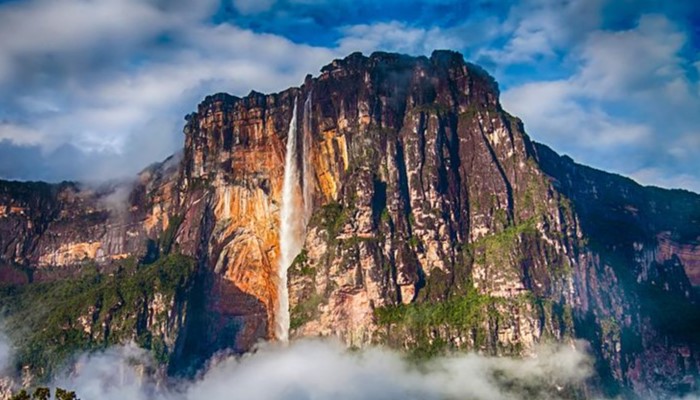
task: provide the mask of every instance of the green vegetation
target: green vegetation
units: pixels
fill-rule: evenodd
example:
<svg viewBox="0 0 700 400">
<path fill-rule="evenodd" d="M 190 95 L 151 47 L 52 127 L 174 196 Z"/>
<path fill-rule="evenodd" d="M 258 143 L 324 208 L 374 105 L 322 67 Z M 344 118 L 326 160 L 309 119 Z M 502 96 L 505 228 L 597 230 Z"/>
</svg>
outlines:
<svg viewBox="0 0 700 400">
<path fill-rule="evenodd" d="M 391 217 L 387 208 L 385 207 L 384 207 L 381 212 L 380 215 L 380 220 L 383 224 L 387 224 L 391 222 Z"/>
<path fill-rule="evenodd" d="M 378 237 L 366 237 L 355 235 L 353 235 L 343 240 L 342 240 L 340 248 L 343 250 L 348 250 L 354 248 L 361 243 L 373 243 L 380 242 L 382 239 L 381 235 Z"/>
<path fill-rule="evenodd" d="M 160 249 L 163 254 L 170 254 L 172 247 L 176 234 L 183 220 L 182 216 L 177 214 L 170 217 L 168 227 L 163 233 L 160 238 Z"/>
<path fill-rule="evenodd" d="M 600 323 L 601 336 L 603 340 L 611 340 L 614 342 L 619 342 L 621 337 L 621 330 L 620 326 L 617 321 L 613 316 L 611 316 L 606 318 L 602 318 L 599 323 Z"/>
<path fill-rule="evenodd" d="M 410 226 L 410 227 L 414 227 L 416 224 L 415 216 L 414 217 L 413 213 L 412 213 L 408 215 L 408 222 Z"/>
<path fill-rule="evenodd" d="M 446 114 L 450 111 L 450 107 L 446 105 L 438 103 L 428 103 L 416 106 L 410 111 L 415 114 L 421 113 L 438 115 L 442 115 Z"/>
<path fill-rule="evenodd" d="M 517 225 L 509 226 L 499 233 L 487 236 L 481 238 L 471 245 L 471 248 L 475 250 L 479 249 L 483 251 L 473 254 L 479 254 L 477 261 L 484 263 L 487 261 L 496 262 L 503 264 L 509 263 L 509 259 L 519 241 L 523 235 L 536 235 L 535 219 L 529 219 Z"/>
<path fill-rule="evenodd" d="M 48 378 L 57 367 L 76 351 L 96 349 L 134 338 L 142 346 L 152 350 L 159 361 L 167 361 L 168 349 L 161 337 L 153 337 L 146 324 L 147 307 L 157 294 L 161 295 L 166 306 L 184 296 L 186 290 L 190 287 L 196 264 L 191 258 L 175 254 L 164 257 L 152 264 L 137 267 L 131 270 L 120 268 L 116 273 L 108 275 L 92 270 L 78 279 L 0 287 L 0 304 L 9 335 L 18 349 L 15 360 L 16 368 L 29 364 L 39 378 Z M 156 324 L 167 324 L 167 309 L 154 317 Z"/>
<path fill-rule="evenodd" d="M 474 103 L 470 103 L 465 111 L 461 112 L 459 115 L 459 119 L 468 121 L 473 119 L 477 117 L 480 113 L 485 112 L 498 112 L 498 110 L 489 106 L 486 106 Z"/>
<path fill-rule="evenodd" d="M 468 334 L 478 346 L 486 340 L 486 334 L 482 324 L 488 318 L 491 306 L 496 300 L 480 293 L 471 285 L 463 294 L 451 296 L 442 301 L 428 301 L 416 303 L 392 305 L 375 309 L 375 316 L 377 323 L 385 329 L 387 342 L 391 345 L 396 345 L 401 338 L 410 337 L 415 338 L 415 342 L 410 346 L 411 355 L 417 359 L 427 358 L 441 354 L 450 348 L 450 343 L 438 331 Z"/>
<path fill-rule="evenodd" d="M 34 390 L 32 395 L 30 396 L 27 390 L 23 389 L 18 392 L 10 397 L 10 400 L 51 400 L 51 392 L 49 388 L 45 387 L 39 387 Z M 56 388 L 54 400 L 78 400 L 76 393 L 72 391 L 68 391 L 64 389 L 60 388 Z"/>
<path fill-rule="evenodd" d="M 472 287 L 463 295 L 451 297 L 442 302 L 433 302 L 402 304 L 377 308 L 374 313 L 380 325 L 401 325 L 419 328 L 444 325 L 457 328 L 468 328 L 479 322 L 482 309 L 489 301 L 489 297 L 479 294 L 477 290 Z"/>
<path fill-rule="evenodd" d="M 312 217 L 309 226 L 319 226 L 325 229 L 329 236 L 330 242 L 334 243 L 336 237 L 348 219 L 351 211 L 349 208 L 344 208 L 339 202 L 332 202 L 325 205 L 317 212 Z"/>
<path fill-rule="evenodd" d="M 302 249 L 300 253 L 296 256 L 290 267 L 288 271 L 290 276 L 302 276 L 313 277 L 316 273 L 316 268 L 312 267 L 307 264 L 308 258 L 308 253 L 306 249 Z"/>
<path fill-rule="evenodd" d="M 324 301 L 324 297 L 317 293 L 312 293 L 311 295 L 302 300 L 290 310 L 290 329 L 294 330 L 300 327 L 309 321 L 313 320 L 318 314 L 318 306 Z"/>
<path fill-rule="evenodd" d="M 479 111 L 476 107 L 473 107 L 469 108 L 465 111 L 459 114 L 459 119 L 468 121 L 473 119 L 479 115 Z"/>
</svg>

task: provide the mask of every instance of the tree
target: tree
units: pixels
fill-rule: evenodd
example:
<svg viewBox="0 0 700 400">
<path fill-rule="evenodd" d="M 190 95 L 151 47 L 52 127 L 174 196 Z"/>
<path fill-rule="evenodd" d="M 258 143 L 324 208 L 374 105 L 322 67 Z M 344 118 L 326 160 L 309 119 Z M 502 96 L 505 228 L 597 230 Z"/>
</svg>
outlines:
<svg viewBox="0 0 700 400">
<path fill-rule="evenodd" d="M 10 400 L 31 400 L 30 396 L 29 395 L 26 390 L 22 389 L 21 391 L 11 397 Z"/>
<path fill-rule="evenodd" d="M 74 391 L 68 391 L 60 388 L 56 388 L 55 394 L 56 400 L 79 400 L 76 395 Z"/>
<path fill-rule="evenodd" d="M 45 387 L 39 387 L 37 388 L 36 388 L 32 396 L 32 400 L 50 400 L 51 395 L 50 390 L 49 388 Z"/>
</svg>

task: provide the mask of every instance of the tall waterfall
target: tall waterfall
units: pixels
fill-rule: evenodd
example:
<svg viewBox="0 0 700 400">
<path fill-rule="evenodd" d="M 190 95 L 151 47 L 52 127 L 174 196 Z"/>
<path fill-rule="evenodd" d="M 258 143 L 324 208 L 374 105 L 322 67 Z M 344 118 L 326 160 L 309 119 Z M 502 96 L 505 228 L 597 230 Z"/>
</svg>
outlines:
<svg viewBox="0 0 700 400">
<path fill-rule="evenodd" d="M 280 341 L 284 342 L 288 341 L 290 319 L 287 280 L 287 270 L 303 247 L 306 226 L 311 212 L 311 175 L 307 161 L 310 147 L 310 112 L 310 95 L 304 105 L 303 127 L 300 139 L 297 135 L 297 103 L 296 99 L 287 139 L 285 165 L 280 216 L 280 260 L 278 270 L 278 295 L 277 314 L 275 320 L 275 337 Z M 301 138 L 301 149 L 298 143 Z M 302 165 L 300 170 L 299 166 L 300 160 Z"/>
<path fill-rule="evenodd" d="M 304 104 L 303 125 L 303 160 L 302 164 L 303 176 L 303 189 L 304 215 L 303 225 L 305 230 L 313 210 L 312 197 L 312 172 L 310 167 L 311 163 L 310 157 L 311 137 L 311 120 L 312 116 L 311 107 L 312 92 L 310 91 Z"/>
</svg>

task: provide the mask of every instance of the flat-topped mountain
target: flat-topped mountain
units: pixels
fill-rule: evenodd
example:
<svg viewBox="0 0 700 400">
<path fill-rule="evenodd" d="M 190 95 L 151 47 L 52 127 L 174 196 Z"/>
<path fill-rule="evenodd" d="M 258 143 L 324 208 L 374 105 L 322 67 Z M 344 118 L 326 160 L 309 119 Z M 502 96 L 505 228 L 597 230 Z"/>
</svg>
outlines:
<svg viewBox="0 0 700 400">
<path fill-rule="evenodd" d="M 464 349 L 499 355 L 528 355 L 538 343 L 589 341 L 600 380 L 591 383 L 608 394 L 683 393 L 697 388 L 700 347 L 697 287 L 700 283 L 700 196 L 691 192 L 643 187 L 626 178 L 582 166 L 529 139 L 520 120 L 501 108 L 497 83 L 480 67 L 467 63 L 459 53 L 438 50 L 427 58 L 385 53 L 354 54 L 323 67 L 318 77 L 307 76 L 302 85 L 269 96 L 255 92 L 241 98 L 223 93 L 208 96 L 186 119 L 184 153 L 143 170 L 134 184 L 91 188 L 72 183 L 0 182 L 0 277 L 4 285 L 1 297 L 9 325 L 24 332 L 13 336 L 22 350 L 17 355 L 17 369 L 27 366 L 40 379 L 72 349 L 87 349 L 131 339 L 152 350 L 172 373 L 190 373 L 221 348 L 245 353 L 259 339 L 273 339 L 279 301 L 280 213 L 290 121 L 294 121 L 300 151 L 295 161 L 310 173 L 297 177 L 308 191 L 309 214 L 301 251 L 288 270 L 290 337 L 336 336 L 349 346 L 388 345 L 422 358 Z"/>
</svg>

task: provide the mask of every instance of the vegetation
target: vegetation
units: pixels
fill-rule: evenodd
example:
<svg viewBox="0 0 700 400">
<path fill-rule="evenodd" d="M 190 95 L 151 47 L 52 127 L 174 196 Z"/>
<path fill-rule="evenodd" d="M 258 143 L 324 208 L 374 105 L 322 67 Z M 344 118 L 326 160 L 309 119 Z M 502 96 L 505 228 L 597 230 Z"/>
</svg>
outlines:
<svg viewBox="0 0 700 400">
<path fill-rule="evenodd" d="M 425 103 L 427 104 L 422 104 L 414 107 L 410 112 L 417 114 L 421 113 L 438 115 L 442 115 L 446 114 L 450 112 L 450 108 L 446 105 L 439 103 Z"/>
<path fill-rule="evenodd" d="M 173 254 L 162 258 L 151 265 L 143 265 L 130 270 L 123 268 L 110 275 L 102 274 L 93 269 L 78 279 L 0 287 L 0 307 L 12 340 L 18 349 L 15 361 L 17 369 L 29 364 L 39 379 L 47 378 L 74 352 L 101 348 L 133 338 L 145 348 L 153 350 L 157 359 L 167 361 L 168 350 L 161 337 L 155 337 L 146 329 L 146 308 L 157 294 L 163 296 L 163 301 L 168 304 L 183 297 L 192 280 L 195 264 L 191 258 Z M 167 309 L 155 317 L 156 323 L 167 324 Z"/>
<path fill-rule="evenodd" d="M 438 355 L 449 349 L 451 345 L 446 338 L 460 333 L 470 336 L 476 346 L 485 341 L 485 330 L 482 326 L 483 322 L 487 320 L 491 306 L 495 299 L 479 293 L 473 286 L 469 286 L 467 290 L 460 294 L 450 296 L 443 301 L 427 301 L 408 304 L 392 305 L 375 309 L 375 317 L 378 324 L 384 328 L 388 344 L 396 346 L 398 341 L 406 337 L 415 338 L 415 343 L 411 343 L 410 350 L 413 357 L 421 359 Z M 440 331 L 448 333 L 444 338 Z"/>
<path fill-rule="evenodd" d="M 31 396 L 30 396 L 28 392 L 24 389 L 10 397 L 10 400 L 51 400 L 51 392 L 49 388 L 45 387 L 37 387 Z M 56 388 L 54 400 L 79 400 L 75 392 L 66 390 L 61 388 Z"/>
<path fill-rule="evenodd" d="M 15 394 L 10 397 L 10 400 L 51 400 L 51 389 L 44 387 L 39 387 L 34 390 L 34 392 L 30 397 L 28 392 L 24 389 Z M 56 388 L 54 400 L 79 400 L 75 393 L 61 388 Z"/>
<path fill-rule="evenodd" d="M 536 234 L 535 219 L 529 219 L 519 224 L 506 227 L 502 232 L 495 234 L 483 237 L 471 245 L 471 250 L 475 250 L 473 254 L 478 254 L 477 261 L 483 264 L 487 261 L 504 265 L 510 264 L 509 256 L 514 253 L 515 247 L 523 235 L 532 235 Z"/>
<path fill-rule="evenodd" d="M 351 210 L 343 207 L 339 202 L 332 202 L 325 205 L 317 212 L 313 216 L 309 224 L 311 226 L 319 226 L 325 229 L 329 236 L 330 241 L 333 242 L 343 226 L 348 220 Z"/>
<path fill-rule="evenodd" d="M 303 299 L 295 306 L 290 310 L 290 329 L 294 330 L 300 327 L 309 321 L 313 320 L 318 315 L 318 307 L 324 300 L 323 296 L 315 292 Z"/>
<path fill-rule="evenodd" d="M 170 217 L 167 229 L 163 233 L 160 238 L 160 248 L 163 254 L 169 254 L 171 251 L 177 231 L 179 228 L 183 220 L 182 216 L 177 214 Z"/>
<path fill-rule="evenodd" d="M 302 249 L 300 253 L 297 255 L 289 268 L 289 276 L 302 276 L 311 277 L 315 276 L 316 272 L 315 268 L 308 265 L 308 253 L 306 249 Z"/>
</svg>

